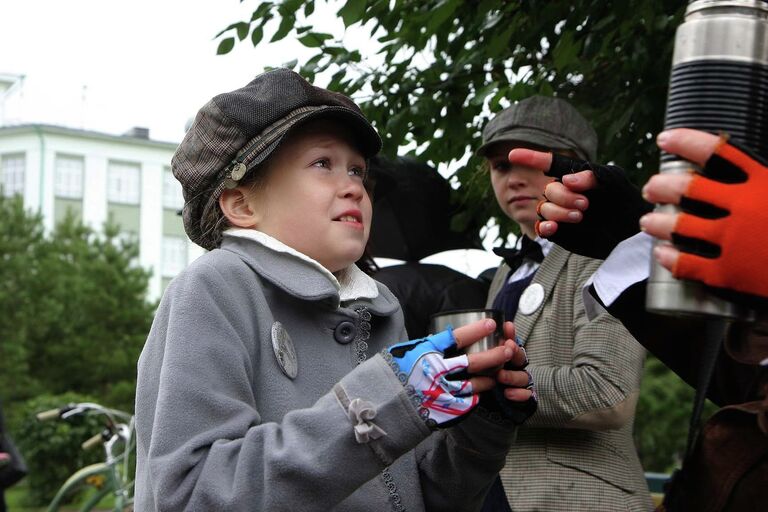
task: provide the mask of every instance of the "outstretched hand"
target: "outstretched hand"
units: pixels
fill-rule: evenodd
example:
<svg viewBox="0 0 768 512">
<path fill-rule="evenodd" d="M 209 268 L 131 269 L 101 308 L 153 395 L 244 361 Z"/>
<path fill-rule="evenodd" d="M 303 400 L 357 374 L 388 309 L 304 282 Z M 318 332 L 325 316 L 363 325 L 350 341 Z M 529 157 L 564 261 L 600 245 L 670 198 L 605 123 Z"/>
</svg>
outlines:
<svg viewBox="0 0 768 512">
<path fill-rule="evenodd" d="M 544 192 L 545 198 L 536 208 L 540 218 L 536 225 L 536 232 L 571 251 L 585 256 L 602 259 L 606 257 L 618 243 L 638 232 L 638 221 L 641 216 L 651 210 L 651 205 L 645 202 L 620 167 L 596 164 L 582 160 L 572 159 L 561 155 L 525 149 L 513 149 L 508 156 L 510 163 L 545 170 L 545 174 L 554 177 L 558 180 L 547 185 Z"/>
<path fill-rule="evenodd" d="M 694 169 L 686 175 L 662 174 L 653 176 L 643 189 L 644 198 L 655 203 L 679 205 L 683 213 L 651 213 L 641 218 L 641 228 L 659 239 L 672 241 L 675 245 L 661 244 L 654 249 L 654 256 L 660 264 L 672 271 L 675 277 L 700 281 L 710 286 L 749 295 L 740 297 L 749 303 L 756 297 L 768 298 L 768 273 L 761 270 L 758 265 L 768 258 L 768 242 L 756 235 L 756 228 L 768 222 L 768 210 L 764 207 L 765 195 L 768 190 L 768 162 L 721 136 L 689 129 L 674 129 L 660 134 L 657 138 L 657 145 L 666 152 L 676 154 L 701 167 L 700 173 Z M 728 295 L 735 301 L 739 297 Z"/>
</svg>

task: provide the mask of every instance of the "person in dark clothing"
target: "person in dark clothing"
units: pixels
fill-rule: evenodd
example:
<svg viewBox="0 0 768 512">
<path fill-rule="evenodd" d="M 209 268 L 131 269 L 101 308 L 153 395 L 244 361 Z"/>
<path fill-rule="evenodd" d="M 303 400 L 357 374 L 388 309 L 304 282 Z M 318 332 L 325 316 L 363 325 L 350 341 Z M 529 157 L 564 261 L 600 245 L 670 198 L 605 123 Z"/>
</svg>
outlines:
<svg viewBox="0 0 768 512">
<path fill-rule="evenodd" d="M 712 286 L 709 291 L 754 310 L 754 322 L 735 322 L 727 328 L 723 345 L 718 350 L 705 396 L 721 407 L 701 428 L 679 474 L 667 489 L 667 498 L 659 510 L 736 511 L 758 510 L 768 498 L 768 272 L 763 264 L 768 256 L 768 243 L 758 234 L 768 218 L 763 199 L 768 189 L 768 162 L 738 147 L 726 137 L 687 129 L 676 129 L 661 133 L 656 142 L 662 150 L 682 157 L 703 167 L 701 174 L 655 175 L 642 191 L 645 199 L 659 204 L 681 204 L 685 214 L 651 213 L 620 168 L 564 159 L 540 152 L 516 150 L 509 154 L 510 162 L 538 167 L 563 180 L 549 186 L 539 210 L 542 217 L 536 232 L 579 254 L 600 249 L 605 259 L 586 295 L 617 318 L 651 352 L 689 384 L 698 388 L 704 361 L 702 341 L 712 338 L 715 323 L 702 317 L 663 316 L 646 311 L 644 306 L 652 239 L 648 235 L 675 242 L 671 245 L 657 248 L 652 255 L 678 278 L 693 279 Z M 692 244 L 681 245 L 680 233 L 691 239 L 708 241 L 718 247 L 716 254 L 700 255 Z M 703 214 L 704 207 L 714 205 L 726 213 L 714 219 Z M 646 270 L 634 273 L 632 265 Z M 739 174 L 738 181 L 724 179 Z M 646 233 L 639 233 L 638 223 Z"/>
<path fill-rule="evenodd" d="M 483 308 L 488 288 L 478 280 L 443 265 L 407 262 L 402 264 L 380 268 L 375 275 L 376 279 L 386 285 L 398 299 L 401 304 L 405 318 L 406 330 L 411 338 L 420 338 L 429 334 L 430 318 L 435 313 L 449 310 Z"/>
<path fill-rule="evenodd" d="M 443 265 L 422 263 L 418 261 L 432 254 L 452 249 L 481 247 L 476 233 L 459 233 L 451 230 L 450 220 L 459 211 L 451 203 L 449 185 L 433 167 L 405 157 L 392 160 L 374 156 L 369 163 L 369 175 L 374 183 L 374 215 L 368 249 L 371 256 L 404 260 L 404 263 L 374 269 L 373 275 L 390 289 L 402 306 L 408 335 L 412 338 L 420 338 L 429 334 L 430 317 L 436 313 L 450 310 L 484 308 L 488 284 Z"/>
</svg>

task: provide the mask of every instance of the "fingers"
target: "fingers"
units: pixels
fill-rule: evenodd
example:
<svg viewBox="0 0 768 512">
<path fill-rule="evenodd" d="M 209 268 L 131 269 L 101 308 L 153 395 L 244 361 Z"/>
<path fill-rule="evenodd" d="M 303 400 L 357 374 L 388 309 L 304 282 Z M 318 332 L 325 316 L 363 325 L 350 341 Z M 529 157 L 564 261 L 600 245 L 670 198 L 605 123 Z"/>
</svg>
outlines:
<svg viewBox="0 0 768 512">
<path fill-rule="evenodd" d="M 505 339 L 511 340 L 515 340 L 515 327 L 513 322 L 509 321 L 505 321 L 503 324 L 503 331 Z"/>
<path fill-rule="evenodd" d="M 493 319 L 482 319 L 460 327 L 453 330 L 453 334 L 456 344 L 459 349 L 463 349 L 490 334 L 494 331 L 496 325 Z"/>
<path fill-rule="evenodd" d="M 537 235 L 545 238 L 550 237 L 556 233 L 558 226 L 556 222 L 552 221 L 537 221 L 535 226 L 535 230 Z"/>
<path fill-rule="evenodd" d="M 530 399 L 533 394 L 533 391 L 529 389 L 511 387 L 513 388 L 506 388 L 504 391 L 504 395 L 508 400 L 518 402 L 524 402 Z"/>
<path fill-rule="evenodd" d="M 504 345 L 508 346 L 514 350 L 514 353 L 512 357 L 508 362 L 513 366 L 519 368 L 524 368 L 528 363 L 527 353 L 524 348 L 518 345 L 514 340 L 508 339 Z"/>
<path fill-rule="evenodd" d="M 530 374 L 524 370 L 502 370 L 497 371 L 496 378 L 499 383 L 515 387 L 525 388 L 530 384 L 531 380 Z"/>
<path fill-rule="evenodd" d="M 472 394 L 478 394 L 483 392 L 492 390 L 496 385 L 495 381 L 493 378 L 485 376 L 474 376 L 468 380 L 471 384 Z"/>
<path fill-rule="evenodd" d="M 706 162 L 717 147 L 722 138 L 712 134 L 685 128 L 679 128 L 661 132 L 657 137 L 657 144 L 659 148 L 669 153 L 673 153 L 697 164 L 702 165 Z"/>
<path fill-rule="evenodd" d="M 518 148 L 510 151 L 508 158 L 509 162 L 514 165 L 519 165 L 536 169 L 540 169 L 546 172 L 549 170 L 552 162 L 552 155 L 551 153 L 532 150 L 528 149 Z"/>
<path fill-rule="evenodd" d="M 674 229 L 678 219 L 678 214 L 654 213 L 649 213 L 640 218 L 640 226 L 641 230 L 656 238 L 664 240 L 671 240 L 671 234 Z"/>
<path fill-rule="evenodd" d="M 551 182 L 544 188 L 544 195 L 548 202 L 564 209 L 584 211 L 588 206 L 588 199 L 583 195 L 575 191 L 565 183 L 555 182 Z M 592 171 L 583 171 L 577 174 L 587 173 L 594 178 Z M 563 178 L 575 177 L 578 175 L 569 175 Z M 579 181 L 586 181 L 586 179 L 580 179 Z"/>
<path fill-rule="evenodd" d="M 570 209 L 562 207 L 552 202 L 543 202 L 538 205 L 537 212 L 540 216 L 549 221 L 572 223 L 577 223 L 581 221 L 583 217 L 582 212 L 577 209 Z"/>
<path fill-rule="evenodd" d="M 492 368 L 497 368 L 502 366 L 508 361 L 512 359 L 518 348 L 516 344 L 512 341 L 511 345 L 506 344 L 485 351 L 469 354 L 468 359 L 469 363 L 467 368 L 469 373 L 474 374 Z"/>
<path fill-rule="evenodd" d="M 693 174 L 655 174 L 650 179 L 642 189 L 643 198 L 648 202 L 666 204 L 679 204 L 681 198 L 688 189 L 690 183 L 693 178 Z"/>
<path fill-rule="evenodd" d="M 597 178 L 592 170 L 586 170 L 563 176 L 562 183 L 573 192 L 584 192 L 596 188 L 598 184 Z"/>
<path fill-rule="evenodd" d="M 659 245 L 654 248 L 653 253 L 655 260 L 668 270 L 672 272 L 675 267 L 678 259 L 680 255 L 680 251 L 674 247 L 669 245 Z"/>
</svg>

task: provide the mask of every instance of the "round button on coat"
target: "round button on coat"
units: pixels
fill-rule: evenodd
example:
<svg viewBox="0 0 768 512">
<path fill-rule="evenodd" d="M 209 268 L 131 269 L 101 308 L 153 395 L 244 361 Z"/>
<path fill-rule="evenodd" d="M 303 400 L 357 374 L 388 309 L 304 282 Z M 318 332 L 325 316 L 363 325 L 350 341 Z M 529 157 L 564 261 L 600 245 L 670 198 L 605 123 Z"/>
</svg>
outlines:
<svg viewBox="0 0 768 512">
<path fill-rule="evenodd" d="M 355 325 L 350 321 L 343 321 L 337 325 L 334 331 L 334 337 L 336 341 L 342 344 L 347 344 L 351 342 L 355 339 Z"/>
</svg>

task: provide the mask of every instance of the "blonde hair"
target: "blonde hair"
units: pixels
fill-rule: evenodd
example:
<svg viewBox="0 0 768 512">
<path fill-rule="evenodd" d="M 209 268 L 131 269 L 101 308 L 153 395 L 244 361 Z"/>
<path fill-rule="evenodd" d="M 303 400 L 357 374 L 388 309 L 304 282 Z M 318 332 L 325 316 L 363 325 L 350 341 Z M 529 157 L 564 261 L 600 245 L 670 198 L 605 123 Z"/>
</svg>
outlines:
<svg viewBox="0 0 768 512">
<path fill-rule="evenodd" d="M 225 230 L 232 226 L 221 208 L 218 197 L 212 207 L 207 210 L 201 218 L 200 223 L 200 227 L 203 234 L 210 237 L 214 247 L 219 248 L 223 238 L 223 234 Z M 267 160 L 247 174 L 241 181 L 237 188 L 247 187 L 246 194 L 251 193 L 262 189 L 266 186 L 269 169 L 268 163 L 270 159 Z M 213 193 L 214 187 L 210 187 L 209 193 Z"/>
</svg>

